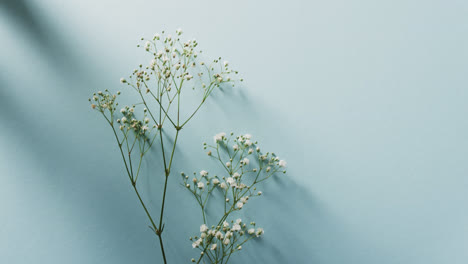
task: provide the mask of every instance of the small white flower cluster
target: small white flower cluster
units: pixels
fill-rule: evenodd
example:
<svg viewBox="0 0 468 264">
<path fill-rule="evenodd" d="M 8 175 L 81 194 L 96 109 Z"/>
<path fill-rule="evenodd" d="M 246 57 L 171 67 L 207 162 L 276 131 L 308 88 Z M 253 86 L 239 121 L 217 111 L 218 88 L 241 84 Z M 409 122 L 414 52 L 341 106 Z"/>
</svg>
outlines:
<svg viewBox="0 0 468 264">
<path fill-rule="evenodd" d="M 137 136 L 139 135 L 150 134 L 152 130 L 157 127 L 155 124 L 150 127 L 150 120 L 147 116 L 147 111 L 145 108 L 143 111 L 144 113 L 143 120 L 138 120 L 134 117 L 135 105 L 131 106 L 133 107 L 126 106 L 119 111 L 123 115 L 122 118 L 116 120 L 119 125 L 119 129 L 123 131 L 133 130 Z"/>
<path fill-rule="evenodd" d="M 209 227 L 205 224 L 200 225 L 200 234 L 201 235 L 189 238 L 192 243 L 192 248 L 198 248 L 203 252 L 207 252 L 207 254 L 216 256 L 226 254 L 231 254 L 237 250 L 241 250 L 244 243 L 252 238 L 262 236 L 264 232 L 263 228 L 255 228 L 256 224 L 252 222 L 248 225 L 242 222 L 242 219 L 237 219 L 230 223 L 224 220 L 218 225 Z"/>
<path fill-rule="evenodd" d="M 154 78 L 159 87 L 153 89 L 160 93 L 168 93 L 175 88 L 176 92 L 180 91 L 183 82 L 190 82 L 195 76 L 199 80 L 198 84 L 204 89 L 204 99 L 210 94 L 214 87 L 220 87 L 221 84 L 228 83 L 234 86 L 234 81 L 231 75 L 239 72 L 230 69 L 229 65 L 226 61 L 221 63 L 220 58 L 213 60 L 210 66 L 206 66 L 204 62 L 197 59 L 201 50 L 197 51 L 198 43 L 194 38 L 184 42 L 179 38 L 183 33 L 182 29 L 176 29 L 176 38 L 170 35 L 160 34 L 155 34 L 153 38 L 148 40 L 141 38 L 144 43 L 143 48 L 153 56 L 148 66 L 140 64 L 138 68 L 133 71 L 128 80 L 121 77 L 121 82 L 129 85 L 138 90 L 143 89 L 148 93 L 154 92 L 150 85 L 150 80 Z M 214 74 L 216 64 L 220 64 L 221 71 Z"/>
<path fill-rule="evenodd" d="M 107 109 L 112 115 L 116 110 L 116 106 L 119 104 L 116 101 L 117 96 L 120 95 L 120 91 L 115 94 L 111 94 L 107 88 L 104 92 L 100 91 L 97 91 L 99 92 L 93 94 L 93 97 L 88 99 L 91 105 L 91 108 L 96 110 L 102 113 L 105 113 Z"/>
<path fill-rule="evenodd" d="M 200 237 L 195 237 L 192 244 L 193 248 L 202 248 L 202 254 L 210 254 L 210 251 L 218 250 L 223 246 L 232 245 L 232 248 L 240 250 L 244 241 L 235 246 L 231 243 L 238 243 L 240 240 L 232 238 L 233 234 L 245 235 L 250 236 L 247 240 L 253 237 L 261 236 L 264 232 L 262 228 L 247 227 L 239 219 L 231 225 L 224 220 L 233 212 L 243 209 L 250 199 L 262 195 L 262 192 L 256 190 L 256 185 L 261 182 L 269 178 L 278 172 L 285 172 L 286 161 L 280 159 L 273 153 L 268 152 L 262 153 L 260 148 L 250 134 L 245 134 L 234 137 L 233 132 L 228 136 L 226 133 L 222 132 L 215 135 L 213 138 L 215 145 L 210 145 L 204 142 L 204 149 L 210 148 L 207 154 L 211 157 L 220 162 L 225 172 L 226 176 L 216 176 L 210 177 L 207 171 L 203 170 L 198 173 L 194 173 L 194 177 L 190 180 L 188 176 L 182 173 L 185 187 L 191 192 L 200 204 L 205 222 L 206 220 L 204 211 L 206 207 L 206 202 L 216 189 L 220 191 L 223 197 L 225 205 L 222 221 L 223 225 L 210 228 L 205 224 L 200 227 Z M 218 252 L 217 254 L 225 254 Z"/>
</svg>

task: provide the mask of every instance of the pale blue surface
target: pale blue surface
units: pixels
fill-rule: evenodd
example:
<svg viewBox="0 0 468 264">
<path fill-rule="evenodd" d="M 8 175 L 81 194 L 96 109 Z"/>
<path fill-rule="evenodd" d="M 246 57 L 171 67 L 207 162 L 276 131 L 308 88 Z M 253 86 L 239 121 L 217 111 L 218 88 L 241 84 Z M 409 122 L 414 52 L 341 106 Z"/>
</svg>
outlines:
<svg viewBox="0 0 468 264">
<path fill-rule="evenodd" d="M 138 39 L 163 29 L 174 30 L 181 26 L 190 38 L 195 36 L 209 56 L 224 56 L 246 78 L 245 87 L 230 94 L 215 94 L 182 135 L 176 168 L 190 171 L 204 168 L 201 143 L 220 131 L 248 132 L 256 136 L 264 148 L 276 152 L 288 161 L 289 171 L 286 177 L 263 188 L 265 197 L 249 204 L 248 213 L 258 215 L 255 220 L 266 228 L 265 237 L 261 243 L 253 243 L 231 263 L 258 263 L 455 264 L 468 263 L 468 104 L 468 2 L 462 1 L 251 1 L 123 1 L 0 0 L 0 177 L 0 263 L 159 263 L 160 252 L 155 238 L 146 227 L 147 221 L 128 182 L 109 130 L 98 116 L 89 109 L 87 99 L 92 91 L 105 88 L 122 89 L 117 80 L 138 64 L 149 60 L 135 46 Z M 196 254 L 186 237 L 196 231 L 200 223 L 192 201 L 177 185 L 179 176 L 170 180 L 170 189 L 180 192 L 169 197 L 168 224 L 165 235 L 170 263 L 183 263 Z M 154 205 L 158 205 L 159 193 L 153 193 Z M 157 188 L 157 182 L 149 182 L 150 188 Z"/>
</svg>

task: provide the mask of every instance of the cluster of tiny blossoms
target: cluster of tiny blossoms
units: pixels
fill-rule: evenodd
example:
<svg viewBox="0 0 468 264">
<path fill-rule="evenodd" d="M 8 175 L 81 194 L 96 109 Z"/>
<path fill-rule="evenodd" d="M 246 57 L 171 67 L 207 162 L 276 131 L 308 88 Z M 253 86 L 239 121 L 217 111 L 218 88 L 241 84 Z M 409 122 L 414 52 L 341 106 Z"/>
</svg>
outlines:
<svg viewBox="0 0 468 264">
<path fill-rule="evenodd" d="M 195 90 L 201 88 L 203 91 L 203 97 L 201 100 L 200 107 L 215 88 L 228 84 L 234 86 L 235 80 L 233 76 L 239 73 L 231 69 L 228 61 L 222 61 L 220 57 L 206 63 L 198 58 L 203 51 L 197 49 L 199 44 L 195 39 L 191 39 L 184 42 L 179 38 L 182 34 L 182 29 L 177 29 L 175 36 L 167 34 L 163 31 L 162 34 L 156 34 L 150 39 L 141 38 L 144 50 L 150 54 L 152 58 L 147 65 L 140 64 L 127 78 L 121 78 L 121 82 L 127 84 L 135 89 L 141 96 L 145 105 L 146 103 L 143 95 L 147 95 L 159 104 L 168 120 L 179 130 L 192 116 L 192 114 L 185 122 L 180 122 L 179 117 L 175 118 L 170 116 L 170 106 L 175 100 L 179 101 L 182 88 L 188 86 Z"/>
<path fill-rule="evenodd" d="M 226 264 L 229 257 L 233 252 L 241 250 L 244 243 L 253 238 L 259 237 L 264 234 L 264 230 L 261 228 L 255 228 L 255 222 L 252 222 L 248 225 L 242 222 L 242 219 L 237 219 L 230 223 L 223 221 L 220 225 L 208 227 L 205 223 L 200 226 L 200 236 L 191 237 L 192 247 L 201 250 L 201 256 L 206 254 L 211 261 L 215 263 L 222 263 L 226 257 Z M 195 262 L 195 258 L 192 258 L 191 262 Z"/>
<path fill-rule="evenodd" d="M 214 136 L 214 145 L 204 143 L 204 149 L 208 150 L 207 155 L 218 161 L 222 166 L 224 172 L 220 175 L 210 176 L 209 171 L 203 170 L 191 177 L 182 172 L 184 187 L 192 193 L 201 209 L 204 223 L 200 229 L 201 235 L 191 239 L 193 242 L 192 246 L 201 250 L 199 261 L 206 256 L 212 263 L 223 263 L 228 260 L 232 253 L 241 249 L 243 244 L 249 240 L 264 233 L 262 228 L 255 229 L 255 223 L 251 223 L 251 227 L 241 223 L 240 219 L 236 220 L 231 227 L 227 221 L 233 212 L 240 211 L 248 202 L 252 198 L 261 196 L 262 192 L 257 190 L 256 185 L 266 180 L 278 172 L 285 173 L 286 161 L 280 159 L 273 153 L 269 152 L 263 153 L 257 143 L 252 140 L 252 136 L 248 134 L 236 136 L 232 133 L 228 136 L 224 133 L 219 133 Z M 223 198 L 224 211 L 217 225 L 208 228 L 205 212 L 209 198 L 215 194 L 215 192 L 219 192 Z"/>
</svg>

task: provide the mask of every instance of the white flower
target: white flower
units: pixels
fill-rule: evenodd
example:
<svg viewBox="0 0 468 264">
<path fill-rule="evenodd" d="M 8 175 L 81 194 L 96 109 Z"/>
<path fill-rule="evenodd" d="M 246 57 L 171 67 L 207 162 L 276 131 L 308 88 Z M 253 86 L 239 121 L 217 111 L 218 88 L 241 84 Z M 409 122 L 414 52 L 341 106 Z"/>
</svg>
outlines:
<svg viewBox="0 0 468 264">
<path fill-rule="evenodd" d="M 134 112 L 134 108 L 130 108 L 129 110 L 132 114 Z"/>
<path fill-rule="evenodd" d="M 280 165 L 278 166 L 285 167 L 286 167 L 287 163 L 286 161 L 282 160 L 280 160 L 278 164 Z"/>
<path fill-rule="evenodd" d="M 241 250 L 242 248 L 243 247 L 239 245 L 237 248 L 237 250 Z"/>
<path fill-rule="evenodd" d="M 122 123 L 124 123 L 128 120 L 127 119 L 126 117 L 122 117 L 121 119 Z"/>
<path fill-rule="evenodd" d="M 154 39 L 159 40 L 160 39 L 160 35 L 159 34 L 155 34 L 154 37 Z"/>
<path fill-rule="evenodd" d="M 260 191 L 256 194 L 258 195 L 262 195 L 262 192 Z"/>
<path fill-rule="evenodd" d="M 126 111 L 125 107 L 124 109 L 123 107 L 120 111 L 121 113 L 125 113 Z"/>
<path fill-rule="evenodd" d="M 212 244 L 210 249 L 213 250 L 215 250 L 217 248 L 217 244 Z"/>
<path fill-rule="evenodd" d="M 226 181 L 229 185 L 233 185 L 231 184 L 235 183 L 235 180 L 231 177 L 228 177 L 226 180 Z"/>
<path fill-rule="evenodd" d="M 242 219 L 238 218 L 237 220 L 236 218 L 236 224 L 238 224 L 242 223 Z"/>
<path fill-rule="evenodd" d="M 200 226 L 200 232 L 202 233 L 207 231 L 208 229 L 207 225 L 205 224 L 204 224 Z"/>
<path fill-rule="evenodd" d="M 245 197 L 242 197 L 240 200 L 241 202 L 245 204 L 246 202 L 247 204 L 248 196 Z"/>
<path fill-rule="evenodd" d="M 200 237 L 203 238 L 207 237 L 206 236 L 206 233 L 201 233 Z"/>
<path fill-rule="evenodd" d="M 220 185 L 220 188 L 224 189 L 228 188 L 227 187 L 226 183 L 222 182 Z"/>
<path fill-rule="evenodd" d="M 219 184 L 220 181 L 216 178 L 215 177 L 212 181 L 213 184 L 215 185 Z"/>
<path fill-rule="evenodd" d="M 147 131 L 149 129 L 147 125 L 143 126 L 142 129 L 143 131 Z"/>
<path fill-rule="evenodd" d="M 248 231 L 248 234 L 254 234 L 255 233 L 255 229 L 254 228 L 250 228 Z"/>
<path fill-rule="evenodd" d="M 229 64 L 229 62 L 228 61 L 224 61 L 224 63 L 223 63 L 226 68 Z"/>
<path fill-rule="evenodd" d="M 243 164 L 248 165 L 250 161 L 249 160 L 248 158 L 245 158 L 242 160 Z"/>
<path fill-rule="evenodd" d="M 241 175 L 239 173 L 235 172 L 233 175 L 233 178 L 239 178 Z"/>
<path fill-rule="evenodd" d="M 233 148 L 233 150 L 237 151 L 239 149 L 238 145 L 234 145 Z"/>
<path fill-rule="evenodd" d="M 202 170 L 201 172 L 200 170 L 200 175 L 203 176 L 207 176 L 208 174 L 208 172 L 204 170 Z"/>
<path fill-rule="evenodd" d="M 177 34 L 180 35 L 182 34 L 182 29 L 180 28 L 179 27 L 176 31 Z"/>
<path fill-rule="evenodd" d="M 229 167 L 231 166 L 231 162 L 226 162 L 226 167 L 230 168 Z"/>
<path fill-rule="evenodd" d="M 251 147 L 248 152 L 248 154 L 252 154 L 253 153 L 253 149 Z"/>
<path fill-rule="evenodd" d="M 197 186 L 198 186 L 199 189 L 203 189 L 204 187 L 204 183 L 203 182 L 199 182 Z"/>
<path fill-rule="evenodd" d="M 145 118 L 144 121 L 145 123 L 149 123 L 150 121 L 150 119 L 149 118 Z"/>
<path fill-rule="evenodd" d="M 126 79 L 122 78 L 120 78 L 120 82 L 122 83 L 126 83 Z"/>
<path fill-rule="evenodd" d="M 220 240 L 223 239 L 223 234 L 219 231 L 217 231 L 215 235 L 216 238 Z"/>
<path fill-rule="evenodd" d="M 223 222 L 223 227 L 227 228 L 228 226 L 229 228 L 229 223 L 226 221 Z"/>
<path fill-rule="evenodd" d="M 225 138 L 226 134 L 227 133 L 222 132 L 217 134 L 214 136 L 214 139 L 215 143 L 216 143 L 223 140 Z"/>
<path fill-rule="evenodd" d="M 149 49 L 151 44 L 148 40 L 145 44 L 145 50 L 148 51 L 149 51 Z"/>
<path fill-rule="evenodd" d="M 252 144 L 253 143 L 249 140 L 246 140 L 245 143 L 246 146 L 251 146 Z"/>
<path fill-rule="evenodd" d="M 264 232 L 263 228 L 258 228 L 256 232 L 256 236 L 258 237 L 264 234 Z"/>
<path fill-rule="evenodd" d="M 225 240 L 224 238 L 223 244 L 226 245 L 230 244 L 230 240 L 231 239 L 227 238 Z"/>
<path fill-rule="evenodd" d="M 242 136 L 246 139 L 251 139 L 252 136 L 250 134 L 246 134 Z"/>
<path fill-rule="evenodd" d="M 237 208 L 241 209 L 242 208 L 244 204 L 241 202 L 239 202 L 236 204 Z"/>
<path fill-rule="evenodd" d="M 226 238 L 231 238 L 233 234 L 231 231 L 227 231 L 225 235 Z"/>
<path fill-rule="evenodd" d="M 199 238 L 199 239 L 192 243 L 192 247 L 195 248 L 199 247 L 200 243 L 201 245 L 202 239 L 203 238 Z"/>
<path fill-rule="evenodd" d="M 236 232 L 234 231 L 240 231 L 241 230 L 241 226 L 240 225 L 236 223 L 236 224 L 233 225 L 232 230 L 232 231 Z"/>
</svg>

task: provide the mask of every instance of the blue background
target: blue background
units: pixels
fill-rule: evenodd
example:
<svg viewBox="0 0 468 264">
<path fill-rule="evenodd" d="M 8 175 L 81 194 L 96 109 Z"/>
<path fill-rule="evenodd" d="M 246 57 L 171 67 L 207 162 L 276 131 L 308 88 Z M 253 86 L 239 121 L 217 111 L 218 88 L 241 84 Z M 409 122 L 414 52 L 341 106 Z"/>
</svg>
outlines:
<svg viewBox="0 0 468 264">
<path fill-rule="evenodd" d="M 184 29 L 186 37 L 195 37 L 208 56 L 222 56 L 244 75 L 244 85 L 229 92 L 217 92 L 182 134 L 174 170 L 197 171 L 211 168 L 200 144 L 222 130 L 253 134 L 264 150 L 272 150 L 288 161 L 288 174 L 263 186 L 264 198 L 249 203 L 245 211 L 267 230 L 264 239 L 250 244 L 231 263 L 381 263 L 453 263 L 468 263 L 468 116 L 468 34 L 468 1 L 399 1 L 159 1 L 121 1 L 1 0 L 0 5 L 0 263 L 160 263 L 160 253 L 156 239 L 146 226 L 148 222 L 130 186 L 110 131 L 98 115 L 89 108 L 87 99 L 93 91 L 125 89 L 117 81 L 140 63 L 150 61 L 135 45 L 140 38 L 162 30 Z M 170 181 L 165 238 L 169 263 L 184 263 L 196 254 L 187 238 L 198 230 L 200 217 L 193 200 L 178 185 L 180 178 L 174 174 Z M 152 210 L 158 209 L 160 179 L 145 176 L 143 190 Z"/>
</svg>

